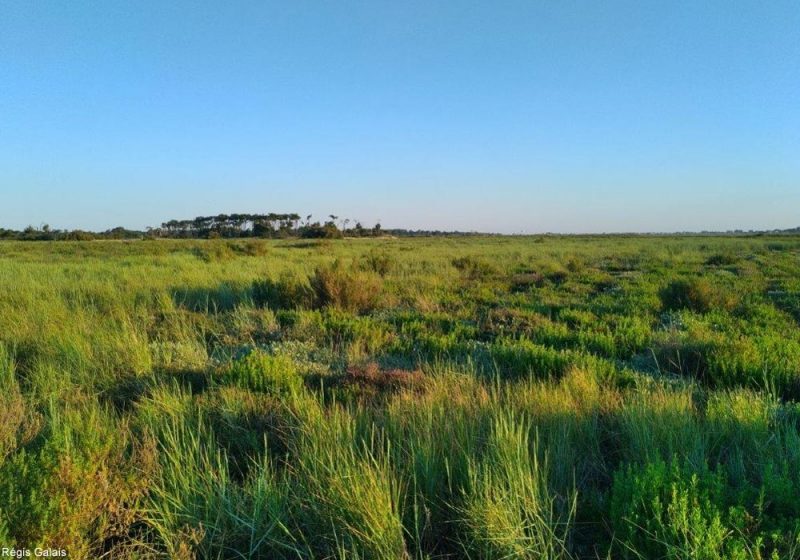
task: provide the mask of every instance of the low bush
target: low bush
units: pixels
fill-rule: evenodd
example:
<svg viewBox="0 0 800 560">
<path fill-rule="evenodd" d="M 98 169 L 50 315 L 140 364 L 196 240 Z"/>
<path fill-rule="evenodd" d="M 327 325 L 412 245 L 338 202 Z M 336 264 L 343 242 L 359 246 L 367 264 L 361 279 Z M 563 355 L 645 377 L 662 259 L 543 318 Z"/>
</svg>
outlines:
<svg viewBox="0 0 800 560">
<path fill-rule="evenodd" d="M 386 252 L 381 252 L 373 250 L 361 257 L 361 265 L 362 269 L 374 272 L 383 277 L 387 276 L 397 265 L 396 259 Z"/>
<path fill-rule="evenodd" d="M 314 302 L 316 307 L 332 307 L 345 311 L 360 313 L 365 313 L 373 310 L 379 306 L 383 282 L 378 275 L 374 273 L 345 268 L 341 261 L 337 260 L 332 265 L 318 267 L 310 279 L 310 284 L 314 294 Z"/>
<path fill-rule="evenodd" d="M 706 313 L 716 308 L 731 309 L 736 305 L 736 298 L 730 290 L 724 290 L 714 284 L 706 278 L 699 277 L 688 279 L 678 279 L 671 282 L 660 291 L 660 297 L 663 310 L 674 310 L 687 309 L 700 313 Z"/>
<path fill-rule="evenodd" d="M 327 335 L 323 319 L 322 312 L 317 310 L 281 310 L 276 314 L 276 318 L 281 328 L 280 337 L 288 340 L 294 340 L 299 342 L 321 344 L 325 340 Z"/>
<path fill-rule="evenodd" d="M 334 349 L 356 354 L 371 355 L 377 353 L 389 343 L 393 337 L 384 325 L 369 316 L 356 316 L 333 309 L 322 312 L 322 323 L 325 333 L 325 340 L 331 344 Z"/>
<path fill-rule="evenodd" d="M 497 274 L 497 269 L 490 263 L 478 257 L 472 256 L 464 256 L 452 260 L 451 264 L 463 274 L 468 280 L 480 280 L 488 278 Z"/>
<path fill-rule="evenodd" d="M 716 347 L 717 340 L 706 337 L 690 336 L 683 333 L 667 332 L 669 333 L 659 333 L 650 349 L 658 370 L 662 373 L 670 373 L 688 376 L 702 381 L 707 378 L 709 367 L 709 357 Z"/>
<path fill-rule="evenodd" d="M 759 480 L 746 481 L 743 486 L 734 484 L 727 475 L 725 465 L 717 464 L 712 467 L 674 458 L 669 462 L 656 460 L 643 465 L 625 465 L 616 472 L 610 498 L 610 517 L 617 541 L 615 550 L 622 558 L 671 558 L 755 560 L 765 558 L 797 558 L 799 544 L 796 500 L 785 496 L 797 496 L 798 486 L 787 465 L 777 466 L 768 461 L 760 465 Z"/>
<path fill-rule="evenodd" d="M 735 254 L 729 253 L 716 253 L 711 255 L 706 259 L 705 264 L 709 266 L 730 266 L 737 263 L 739 259 Z"/>
<path fill-rule="evenodd" d="M 517 341 L 509 340 L 503 340 L 490 346 L 490 356 L 504 376 L 513 379 L 519 379 L 531 376 L 537 378 L 559 377 L 564 374 L 572 363 L 571 356 L 566 352 L 533 343 L 527 340 L 522 339 Z"/>
<path fill-rule="evenodd" d="M 641 466 L 628 465 L 615 474 L 611 498 L 610 515 L 619 544 L 617 553 L 624 558 L 689 558 L 703 560 L 730 558 L 738 546 L 731 527 L 726 525 L 720 505 L 723 495 L 725 482 L 721 477 L 704 468 L 697 469 L 675 460 L 669 463 L 660 460 Z"/>
<path fill-rule="evenodd" d="M 232 243 L 231 248 L 237 253 L 246 256 L 266 256 L 269 252 L 269 245 L 263 241 L 249 240 L 241 243 Z"/>
<path fill-rule="evenodd" d="M 230 384 L 249 390 L 279 395 L 283 395 L 295 393 L 303 386 L 303 379 L 292 359 L 282 354 L 273 355 L 259 350 L 255 350 L 244 357 L 233 361 L 218 374 L 217 379 L 226 384 Z"/>
<path fill-rule="evenodd" d="M 68 549 L 70 555 L 81 558 L 95 557 L 105 541 L 127 533 L 136 516 L 132 507 L 142 495 L 148 483 L 148 473 L 143 464 L 135 465 L 127 456 L 127 433 L 121 432 L 112 415 L 100 408 L 95 402 L 89 401 L 84 406 L 49 404 L 46 411 L 48 426 L 31 444 L 20 449 L 0 464 L 0 532 L 11 528 L 17 544 L 26 547 L 51 547 Z M 132 468 L 140 469 L 136 478 L 125 477 L 123 473 Z"/>
<path fill-rule="evenodd" d="M 236 254 L 231 244 L 220 240 L 214 240 L 194 248 L 193 252 L 197 258 L 207 263 L 221 262 L 228 261 L 235 258 Z"/>
<path fill-rule="evenodd" d="M 388 398 L 401 391 L 408 391 L 419 394 L 424 391 L 426 379 L 420 370 L 411 371 L 399 369 L 383 369 L 376 363 L 372 362 L 362 366 L 349 366 L 344 374 L 332 377 L 327 387 L 346 397 L 351 397 L 363 402 L 379 402 Z"/>
<path fill-rule="evenodd" d="M 285 274 L 276 280 L 272 279 L 256 280 L 252 286 L 252 293 L 253 301 L 257 306 L 268 307 L 273 310 L 284 309 L 310 309 L 314 303 L 314 292 L 308 282 L 296 275 L 290 274 Z"/>
<path fill-rule="evenodd" d="M 535 272 L 529 272 L 525 273 L 519 273 L 512 276 L 510 280 L 510 291 L 513 293 L 522 293 L 530 291 L 533 287 L 541 287 L 544 282 L 544 278 L 539 274 Z"/>
<path fill-rule="evenodd" d="M 707 380 L 710 385 L 717 387 L 737 387 L 741 386 L 774 391 L 787 398 L 800 398 L 800 343 L 773 336 L 751 337 L 730 337 L 725 338 L 706 352 L 708 367 Z"/>
<path fill-rule="evenodd" d="M 549 272 L 546 275 L 547 280 L 558 286 L 562 285 L 569 279 L 570 275 L 570 271 L 566 270 L 557 269 Z"/>
</svg>

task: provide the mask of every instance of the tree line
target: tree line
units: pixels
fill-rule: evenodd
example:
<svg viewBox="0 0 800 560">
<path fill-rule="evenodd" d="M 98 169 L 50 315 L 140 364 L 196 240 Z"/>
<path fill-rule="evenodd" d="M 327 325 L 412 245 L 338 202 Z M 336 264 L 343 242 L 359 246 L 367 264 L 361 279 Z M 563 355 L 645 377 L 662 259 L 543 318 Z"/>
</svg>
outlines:
<svg viewBox="0 0 800 560">
<path fill-rule="evenodd" d="M 43 241 L 85 241 L 99 239 L 141 239 L 147 233 L 118 227 L 99 232 L 95 232 L 77 229 L 73 230 L 64 230 L 51 228 L 47 223 L 39 227 L 29 226 L 22 230 L 0 228 L 0 240 Z"/>
<path fill-rule="evenodd" d="M 54 229 L 46 224 L 39 227 L 29 226 L 22 230 L 17 230 L 0 228 L 0 239 L 36 241 L 70 240 L 163 238 L 182 239 L 247 238 L 318 238 L 333 239 L 345 237 L 372 237 L 384 235 L 380 222 L 371 227 L 364 227 L 360 221 L 329 215 L 327 220 L 312 220 L 312 215 L 308 215 L 303 219 L 295 213 L 236 214 L 220 214 L 213 216 L 201 216 L 191 219 L 166 221 L 157 227 L 148 227 L 145 231 L 131 230 L 119 227 L 100 232 L 80 230 L 66 230 Z"/>
<path fill-rule="evenodd" d="M 148 230 L 148 236 L 172 238 L 235 238 L 248 237 L 271 238 L 329 238 L 378 236 L 383 234 L 379 223 L 371 228 L 366 228 L 358 221 L 353 221 L 347 218 L 341 219 L 335 215 L 329 215 L 326 221 L 312 221 L 312 214 L 303 219 L 296 213 L 279 214 L 274 212 L 267 214 L 221 214 L 214 216 L 202 216 L 189 220 L 172 220 L 162 223 L 160 227 Z"/>
</svg>

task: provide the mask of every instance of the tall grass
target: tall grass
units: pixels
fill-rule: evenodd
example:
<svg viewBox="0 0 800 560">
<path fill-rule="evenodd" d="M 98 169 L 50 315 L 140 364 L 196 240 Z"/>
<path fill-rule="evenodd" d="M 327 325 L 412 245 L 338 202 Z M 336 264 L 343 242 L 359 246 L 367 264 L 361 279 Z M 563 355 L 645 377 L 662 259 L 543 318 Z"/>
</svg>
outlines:
<svg viewBox="0 0 800 560">
<path fill-rule="evenodd" d="M 575 494 L 560 497 L 551 492 L 548 483 L 548 458 L 540 459 L 538 437 L 531 435 L 531 427 L 529 423 L 509 415 L 495 418 L 486 451 L 479 461 L 471 460 L 468 469 L 469 483 L 465 493 L 462 509 L 464 530 L 464 548 L 468 551 L 474 550 L 477 558 L 507 558 L 552 559 L 569 558 L 569 536 L 577 502 Z"/>
<path fill-rule="evenodd" d="M 342 409 L 334 407 L 331 411 L 316 411 L 311 415 L 307 414 L 298 444 L 296 493 L 299 503 L 301 528 L 316 555 L 323 558 L 333 555 L 340 549 L 363 558 L 396 559 L 406 557 L 401 508 L 401 483 L 391 468 L 390 448 L 378 453 L 374 439 L 382 436 L 376 431 L 371 432 L 369 442 L 357 438 L 354 419 Z"/>
<path fill-rule="evenodd" d="M 201 418 L 192 419 L 173 415 L 161 429 L 158 437 L 159 469 L 144 508 L 145 517 L 159 544 L 171 558 L 190 558 L 197 554 L 210 558 L 273 558 L 294 557 L 295 543 L 287 525 L 289 518 L 288 485 L 276 473 L 268 457 L 264 457 L 255 467 L 246 481 L 240 485 L 231 480 L 227 459 Z"/>
</svg>

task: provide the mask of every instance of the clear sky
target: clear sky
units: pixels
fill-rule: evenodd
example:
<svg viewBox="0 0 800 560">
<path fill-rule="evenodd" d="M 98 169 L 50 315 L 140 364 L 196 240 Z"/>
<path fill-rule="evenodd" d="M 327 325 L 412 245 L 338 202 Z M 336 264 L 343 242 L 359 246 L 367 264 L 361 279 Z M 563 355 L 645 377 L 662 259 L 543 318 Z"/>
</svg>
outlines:
<svg viewBox="0 0 800 560">
<path fill-rule="evenodd" d="M 373 225 L 510 232 L 662 231 L 800 226 L 800 1 L 711 2 L 583 1 L 351 1 L 321 2 L 37 1 L 11 0 L 0 3 L 0 228 L 48 223 L 59 228 L 145 227 L 170 219 L 228 212 L 291 212 L 346 216 Z"/>
</svg>

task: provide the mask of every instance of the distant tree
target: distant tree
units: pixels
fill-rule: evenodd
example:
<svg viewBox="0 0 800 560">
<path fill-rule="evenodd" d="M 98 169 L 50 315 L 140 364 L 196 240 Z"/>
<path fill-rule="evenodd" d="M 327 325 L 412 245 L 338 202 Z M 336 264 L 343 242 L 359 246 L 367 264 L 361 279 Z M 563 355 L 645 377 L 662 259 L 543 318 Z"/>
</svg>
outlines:
<svg viewBox="0 0 800 560">
<path fill-rule="evenodd" d="M 271 237 L 273 233 L 273 229 L 270 224 L 266 220 L 262 219 L 258 219 L 254 222 L 252 231 L 254 236 L 259 237 Z"/>
<path fill-rule="evenodd" d="M 319 221 L 314 223 L 307 223 L 300 228 L 300 236 L 303 238 L 325 238 L 325 230 L 323 226 L 319 224 Z"/>
<path fill-rule="evenodd" d="M 93 240 L 97 237 L 93 233 L 81 230 L 72 230 L 64 234 L 63 239 L 73 241 L 86 241 Z"/>
</svg>

